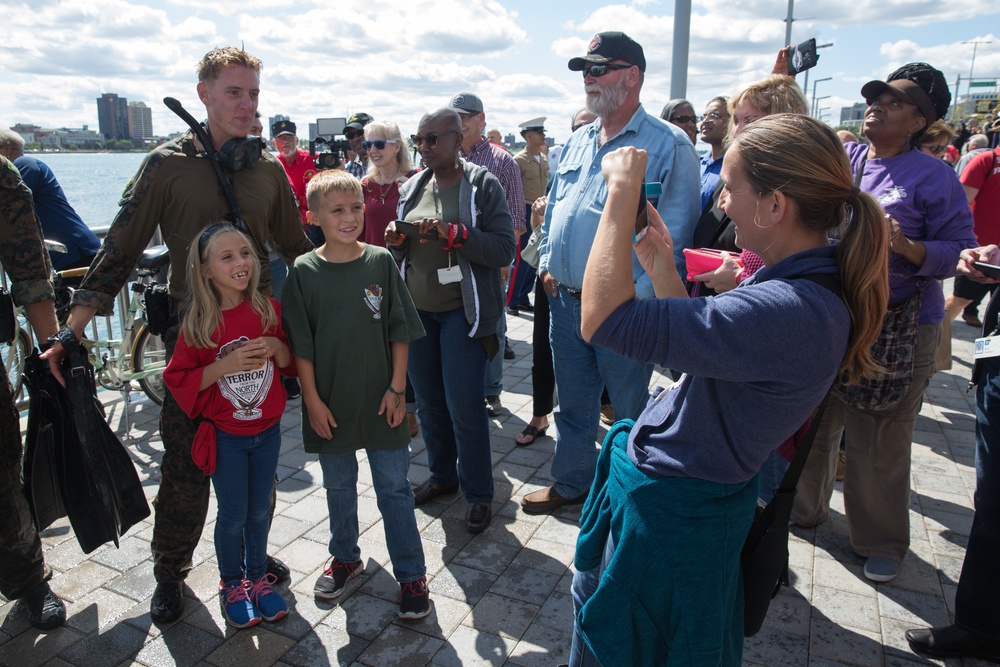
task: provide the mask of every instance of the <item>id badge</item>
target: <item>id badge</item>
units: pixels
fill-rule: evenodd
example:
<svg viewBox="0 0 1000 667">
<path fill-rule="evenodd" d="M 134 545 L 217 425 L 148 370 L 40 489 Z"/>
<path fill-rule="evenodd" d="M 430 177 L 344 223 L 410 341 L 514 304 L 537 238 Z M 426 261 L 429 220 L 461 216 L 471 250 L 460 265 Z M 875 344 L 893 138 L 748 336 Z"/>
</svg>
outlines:
<svg viewBox="0 0 1000 667">
<path fill-rule="evenodd" d="M 438 275 L 440 285 L 445 285 L 461 281 L 462 277 L 460 266 L 448 266 L 450 267 L 438 269 Z"/>
<path fill-rule="evenodd" d="M 974 359 L 980 359 L 990 358 L 1000 356 L 1000 336 L 992 336 L 988 337 L 975 339 L 974 352 Z"/>
</svg>

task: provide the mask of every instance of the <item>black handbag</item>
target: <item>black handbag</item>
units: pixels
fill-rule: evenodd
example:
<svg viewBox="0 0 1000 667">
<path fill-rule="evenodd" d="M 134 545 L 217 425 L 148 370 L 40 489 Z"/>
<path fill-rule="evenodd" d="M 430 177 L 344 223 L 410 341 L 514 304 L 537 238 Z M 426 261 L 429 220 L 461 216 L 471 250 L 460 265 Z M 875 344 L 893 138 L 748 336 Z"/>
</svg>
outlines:
<svg viewBox="0 0 1000 667">
<path fill-rule="evenodd" d="M 741 552 L 741 562 L 744 586 L 744 637 L 751 637 L 760 630 L 771 601 L 778 593 L 782 585 L 788 585 L 788 556 L 789 521 L 797 485 L 829 399 L 829 391 L 814 415 L 809 428 L 773 498 L 765 504 L 759 499 L 754 519 Z"/>
</svg>

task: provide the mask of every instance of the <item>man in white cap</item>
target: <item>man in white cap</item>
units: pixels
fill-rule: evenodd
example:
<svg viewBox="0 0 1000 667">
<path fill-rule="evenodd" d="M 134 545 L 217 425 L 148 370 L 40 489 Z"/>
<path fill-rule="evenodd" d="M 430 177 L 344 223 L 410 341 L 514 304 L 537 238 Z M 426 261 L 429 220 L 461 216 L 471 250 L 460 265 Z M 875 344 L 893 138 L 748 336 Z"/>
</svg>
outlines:
<svg viewBox="0 0 1000 667">
<path fill-rule="evenodd" d="M 544 124 L 547 117 L 537 117 L 519 124 L 520 132 L 526 143 L 525 148 L 514 157 L 520 173 L 525 205 L 525 216 L 530 225 L 531 207 L 535 200 L 544 195 L 549 173 L 548 159 L 545 153 L 546 141 Z M 518 251 L 516 255 L 513 282 L 508 301 L 508 314 L 516 315 L 519 309 L 531 312 L 533 308 L 527 296 L 534 289 L 535 269 L 528 264 L 520 261 L 520 253 L 527 241 L 527 234 L 519 239 Z"/>
<path fill-rule="evenodd" d="M 554 484 L 526 495 L 520 504 L 526 513 L 548 513 L 563 505 L 583 503 L 592 482 L 598 456 L 596 443 L 602 383 L 607 386 L 617 418 L 636 418 L 647 401 L 652 365 L 637 362 L 584 342 L 580 334 L 582 280 L 607 194 L 600 161 L 608 153 L 624 146 L 635 146 L 648 152 L 645 182 L 662 184 L 662 195 L 648 195 L 649 204 L 656 208 L 671 233 L 678 272 L 685 276 L 682 249 L 690 246 L 693 230 L 700 213 L 700 160 L 685 132 L 645 111 L 639 100 L 646 64 L 642 47 L 623 32 L 603 32 L 591 39 L 587 55 L 569 60 L 569 70 L 582 72 L 587 107 L 599 118 L 573 134 L 564 147 L 550 193 L 544 221 L 545 236 L 539 247 L 540 261 L 538 270 L 550 302 L 550 335 L 560 409 L 556 414 L 557 440 L 551 471 Z M 650 280 L 633 254 L 633 278 L 638 299 L 654 297 Z"/>
</svg>

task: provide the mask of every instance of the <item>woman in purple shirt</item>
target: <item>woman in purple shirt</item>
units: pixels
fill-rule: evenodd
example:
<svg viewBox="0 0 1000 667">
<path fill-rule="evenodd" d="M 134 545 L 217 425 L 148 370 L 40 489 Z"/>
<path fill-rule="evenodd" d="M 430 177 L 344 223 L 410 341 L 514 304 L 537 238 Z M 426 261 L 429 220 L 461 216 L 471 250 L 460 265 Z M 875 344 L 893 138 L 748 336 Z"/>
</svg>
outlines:
<svg viewBox="0 0 1000 667">
<path fill-rule="evenodd" d="M 859 188 L 875 197 L 884 210 L 890 229 L 889 283 L 891 304 L 899 304 L 922 290 L 910 388 L 900 402 L 875 409 L 863 409 L 832 397 L 798 486 L 792 522 L 809 528 L 827 519 L 841 434 L 846 433 L 848 456 L 844 485 L 845 506 L 852 549 L 865 560 L 864 575 L 875 582 L 887 582 L 896 577 L 909 545 L 910 456 L 913 429 L 926 387 L 935 371 L 935 353 L 941 333 L 943 295 L 939 280 L 954 275 L 960 251 L 976 245 L 971 214 L 963 188 L 946 163 L 918 150 L 926 129 L 946 113 L 952 96 L 941 72 L 925 63 L 911 63 L 892 73 L 885 82 L 872 80 L 860 90 L 869 105 L 864 118 L 864 132 L 871 145 L 845 144 Z"/>
</svg>

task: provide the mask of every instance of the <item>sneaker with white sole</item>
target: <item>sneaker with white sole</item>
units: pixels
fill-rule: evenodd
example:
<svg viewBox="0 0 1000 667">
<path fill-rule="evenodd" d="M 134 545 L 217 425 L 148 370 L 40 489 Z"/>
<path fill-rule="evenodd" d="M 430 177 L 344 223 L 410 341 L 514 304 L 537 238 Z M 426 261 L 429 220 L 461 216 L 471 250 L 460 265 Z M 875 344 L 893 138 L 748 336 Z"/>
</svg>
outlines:
<svg viewBox="0 0 1000 667">
<path fill-rule="evenodd" d="M 423 618 L 430 614 L 431 609 L 429 599 L 429 595 L 425 576 L 415 581 L 402 584 L 398 602 L 399 606 L 398 613 L 399 618 L 407 620 L 415 620 Z"/>
<path fill-rule="evenodd" d="M 355 572 L 362 568 L 361 560 L 349 563 L 342 561 L 334 556 L 329 565 L 317 580 L 314 589 L 314 595 L 317 599 L 330 600 L 337 598 L 344 592 L 348 579 L 352 579 L 356 576 Z"/>
<path fill-rule="evenodd" d="M 899 563 L 887 558 L 879 557 L 868 557 L 864 566 L 864 575 L 870 580 L 883 583 L 891 581 L 898 576 L 900 567 Z"/>
</svg>

